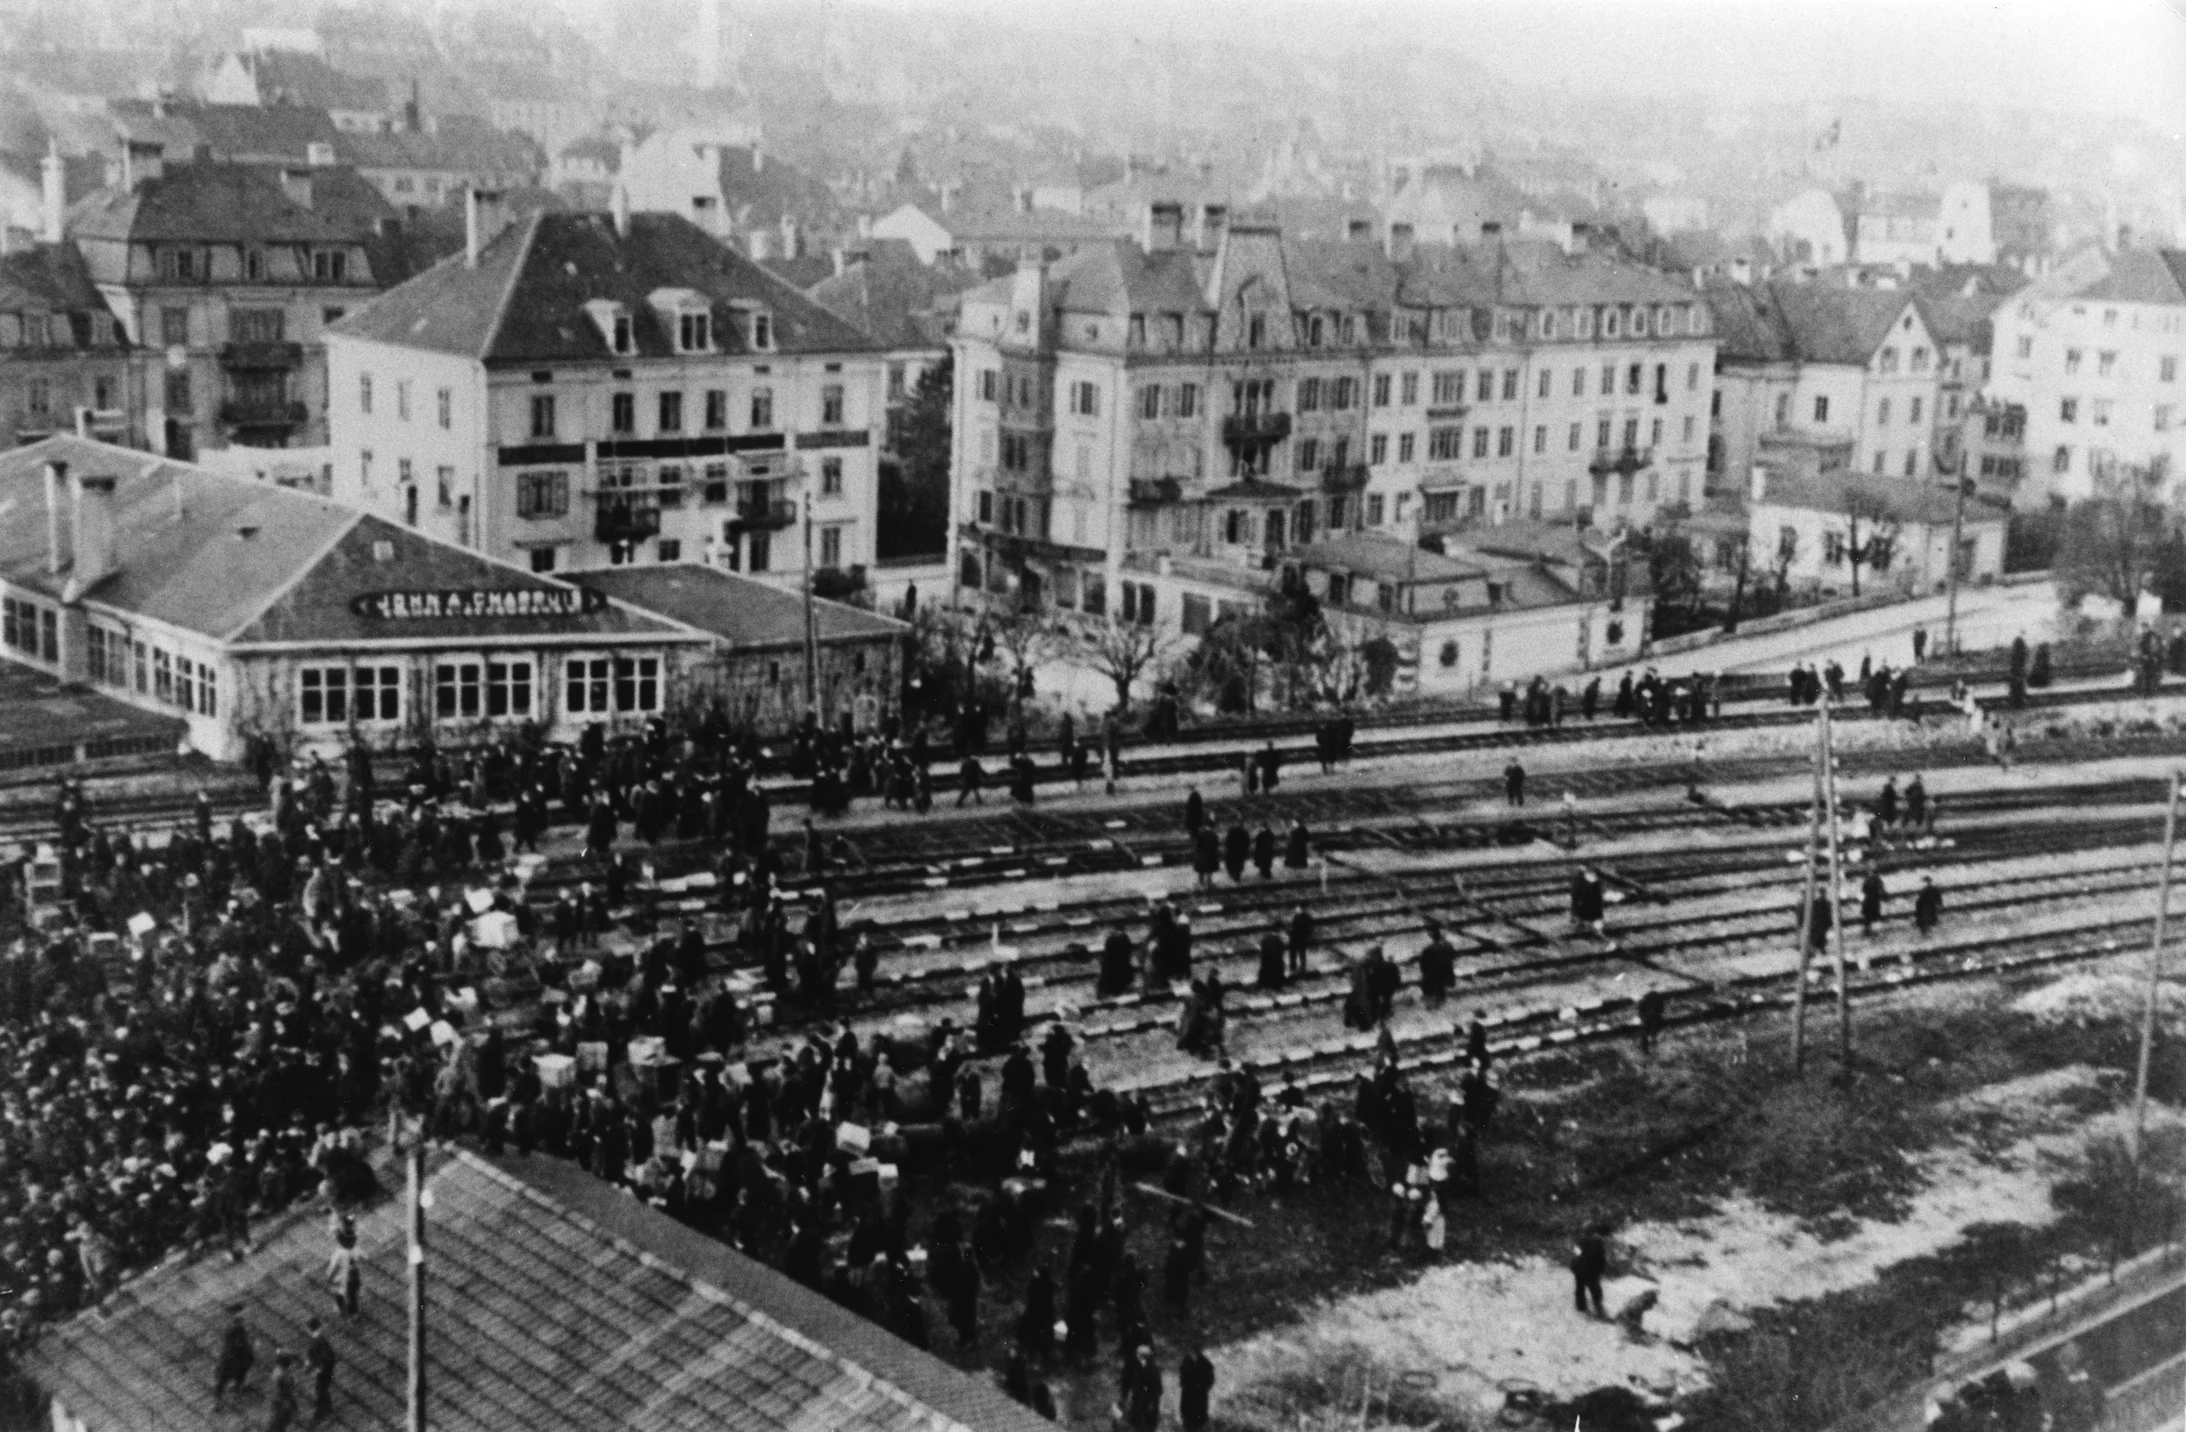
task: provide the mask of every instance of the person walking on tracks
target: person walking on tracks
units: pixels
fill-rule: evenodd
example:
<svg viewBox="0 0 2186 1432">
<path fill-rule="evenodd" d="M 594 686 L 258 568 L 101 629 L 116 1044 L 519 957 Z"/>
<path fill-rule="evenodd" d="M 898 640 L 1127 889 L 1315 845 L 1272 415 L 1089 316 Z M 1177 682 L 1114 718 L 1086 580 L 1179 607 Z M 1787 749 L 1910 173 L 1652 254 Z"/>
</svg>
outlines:
<svg viewBox="0 0 2186 1432">
<path fill-rule="evenodd" d="M 1525 803 L 1525 786 L 1526 774 L 1522 765 L 1514 758 L 1506 766 L 1503 774 L 1507 804 L 1514 808 L 1522 808 Z"/>
<path fill-rule="evenodd" d="M 1651 1053 L 1663 1026 L 1666 1012 L 1666 994 L 1659 988 L 1651 988 L 1642 994 L 1637 1002 L 1640 1048 L 1643 1054 Z"/>
<path fill-rule="evenodd" d="M 1863 934 L 1871 936 L 1877 922 L 1881 919 L 1888 892 L 1879 870 L 1871 867 L 1861 883 L 1861 914 Z"/>
<path fill-rule="evenodd" d="M 1314 935 L 1315 921 L 1306 904 L 1301 901 L 1289 921 L 1287 936 L 1288 973 L 1293 977 L 1308 973 L 1308 954 Z"/>
<path fill-rule="evenodd" d="M 1915 898 L 1914 913 L 1915 924 L 1922 935 L 1930 934 L 1939 921 L 1943 904 L 1942 892 L 1935 886 L 1932 877 L 1924 877 L 1922 886 Z"/>
</svg>

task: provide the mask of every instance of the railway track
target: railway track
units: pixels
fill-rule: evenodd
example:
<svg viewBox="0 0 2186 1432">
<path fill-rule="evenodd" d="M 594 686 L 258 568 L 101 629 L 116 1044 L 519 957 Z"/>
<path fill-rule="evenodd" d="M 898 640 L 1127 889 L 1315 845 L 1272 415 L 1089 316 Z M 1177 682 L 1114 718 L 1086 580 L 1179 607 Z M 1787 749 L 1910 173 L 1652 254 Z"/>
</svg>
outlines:
<svg viewBox="0 0 2186 1432">
<path fill-rule="evenodd" d="M 1635 720 L 1573 720 L 1551 728 L 1502 724 L 1492 712 L 1411 711 L 1361 719 L 1353 759 L 1382 759 L 1532 749 L 1668 735 L 1699 735 L 1802 725 L 1812 721 L 1812 710 L 1783 704 L 1779 695 L 1766 690 L 1729 702 L 1724 715 L 1698 726 L 1649 727 Z M 1127 777 L 1232 777 L 1251 742 L 1273 740 L 1290 770 L 1317 763 L 1310 717 L 1294 723 L 1277 722 L 1240 732 L 1196 731 L 1172 743 L 1131 747 L 1123 762 Z M 197 789 L 211 791 L 216 819 L 223 822 L 265 806 L 263 799 L 238 773 L 223 772 L 215 779 L 167 791 L 91 794 L 92 818 L 103 825 L 150 829 L 170 827 L 190 818 Z M 17 802 L 13 810 L 0 808 L 0 843 L 27 843 L 51 837 L 56 828 L 47 806 Z M 2056 710 L 2120 699 L 2124 694 L 2114 683 L 2029 692 L 2028 711 Z M 762 783 L 779 810 L 810 802 L 810 783 L 776 776 Z M 1038 784 L 1052 788 L 1067 783 L 1068 776 L 1051 757 L 1036 770 Z M 1841 719 L 1851 721 L 1883 719 L 1848 708 Z M 1976 690 L 1986 705 L 1998 705 L 2002 692 Z M 944 773 L 940 785 L 949 786 L 946 761 L 935 761 Z M 1248 744 L 1222 746 L 1231 739 Z"/>
</svg>

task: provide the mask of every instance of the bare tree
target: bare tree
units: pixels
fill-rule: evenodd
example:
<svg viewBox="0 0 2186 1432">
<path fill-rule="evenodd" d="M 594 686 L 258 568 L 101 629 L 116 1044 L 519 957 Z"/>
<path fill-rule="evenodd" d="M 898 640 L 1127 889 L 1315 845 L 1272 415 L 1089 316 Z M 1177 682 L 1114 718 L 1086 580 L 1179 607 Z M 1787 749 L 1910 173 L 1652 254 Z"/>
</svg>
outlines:
<svg viewBox="0 0 2186 1432">
<path fill-rule="evenodd" d="M 1089 663 L 1114 683 L 1118 695 L 1117 711 L 1129 711 L 1132 687 L 1147 669 L 1163 659 L 1170 645 L 1150 626 L 1111 618 L 1094 625 L 1082 638 L 1085 656 Z"/>
<path fill-rule="evenodd" d="M 1845 504 L 1848 527 L 1845 555 L 1850 568 L 1851 592 L 1856 599 L 1861 593 L 1860 573 L 1864 566 L 1879 572 L 1888 570 L 1899 534 L 1899 526 L 1888 505 L 1877 495 L 1848 489 Z M 1866 524 L 1866 538 L 1862 537 L 1862 522 Z"/>
<path fill-rule="evenodd" d="M 1781 530 L 1772 570 L 1775 606 L 1780 611 L 1788 593 L 1790 572 L 1797 560 L 1800 546 L 1798 531 L 1794 528 L 1786 525 Z"/>
<path fill-rule="evenodd" d="M 2097 479 L 2093 496 L 2069 507 L 2053 564 L 2062 594 L 2069 602 L 2090 594 L 2108 597 L 2130 615 L 2143 592 L 2150 590 L 2166 567 L 2176 562 L 2180 541 L 2179 514 L 2164 501 L 2168 466 L 2160 459 L 2145 466 L 2121 467 Z"/>
<path fill-rule="evenodd" d="M 1037 611 L 1019 605 L 990 615 L 990 626 L 996 645 L 1009 659 L 1012 690 L 1023 691 L 1032 672 L 1057 649 L 1059 634 L 1050 620 Z"/>
</svg>

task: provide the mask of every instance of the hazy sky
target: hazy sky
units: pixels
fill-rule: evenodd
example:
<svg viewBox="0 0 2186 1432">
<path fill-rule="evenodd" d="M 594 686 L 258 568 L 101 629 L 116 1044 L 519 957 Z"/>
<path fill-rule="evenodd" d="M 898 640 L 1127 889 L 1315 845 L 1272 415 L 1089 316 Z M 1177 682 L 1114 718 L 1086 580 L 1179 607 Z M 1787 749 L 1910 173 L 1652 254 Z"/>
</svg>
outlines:
<svg viewBox="0 0 2186 1432">
<path fill-rule="evenodd" d="M 1919 96 L 1975 105 L 2052 107 L 2131 115 L 2171 135 L 2186 134 L 2186 0 L 1109 0 L 1067 0 L 1034 7 L 987 0 L 882 0 L 897 6 L 990 9 L 1015 21 L 1097 29 L 1127 26 L 1204 43 L 1245 34 L 1282 33 L 1300 43 L 1326 45 L 1417 36 L 1446 43 L 1514 79 L 1617 94 L 1714 93 L 1731 100 L 1829 101 L 1845 95 Z"/>
</svg>

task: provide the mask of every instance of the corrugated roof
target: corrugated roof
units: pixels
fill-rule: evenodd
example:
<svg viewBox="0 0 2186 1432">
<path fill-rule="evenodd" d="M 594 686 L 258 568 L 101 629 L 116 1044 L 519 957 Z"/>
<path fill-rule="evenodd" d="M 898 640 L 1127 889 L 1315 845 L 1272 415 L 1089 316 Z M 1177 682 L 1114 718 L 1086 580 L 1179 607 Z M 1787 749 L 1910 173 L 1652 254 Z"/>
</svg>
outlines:
<svg viewBox="0 0 2186 1432">
<path fill-rule="evenodd" d="M 132 190 L 104 189 L 81 202 L 70 213 L 67 230 L 74 237 L 142 242 L 179 241 L 242 243 L 338 242 L 355 238 L 336 224 L 291 200 L 267 170 L 242 165 L 192 163 L 167 168 L 160 177 L 140 180 Z"/>
<path fill-rule="evenodd" d="M 511 226 L 485 246 L 475 269 L 457 255 L 374 299 L 341 321 L 331 331 L 389 343 L 478 357 L 489 362 L 537 362 L 614 358 L 584 305 L 595 300 L 619 301 L 631 315 L 636 357 L 673 357 L 673 337 L 654 313 L 648 297 L 661 288 L 688 288 L 707 296 L 714 306 L 716 342 L 722 352 L 744 353 L 744 324 L 729 321 L 731 303 L 763 303 L 773 314 L 774 353 L 868 352 L 877 346 L 873 339 L 680 216 L 651 213 L 632 214 L 627 236 L 618 236 L 611 220 L 603 214 L 541 211 Z"/>
<path fill-rule="evenodd" d="M 804 636 L 803 597 L 742 575 L 692 562 L 586 570 L 567 573 L 566 580 L 717 636 L 739 648 L 801 647 Z M 838 602 L 814 599 L 816 638 L 823 643 L 877 640 L 898 636 L 910 630 L 905 623 Z"/>
<path fill-rule="evenodd" d="M 433 1156 L 429 1170 L 427 1379 L 431 1425 L 443 1432 L 592 1432 L 722 1426 L 761 1432 L 1028 1432 L 1050 1427 L 999 1392 L 570 1164 L 544 1157 L 499 1159 L 462 1152 Z M 323 1274 L 330 1243 L 320 1216 L 301 1211 L 274 1222 L 245 1260 L 171 1264 L 128 1285 L 102 1308 L 54 1328 L 26 1352 L 27 1370 L 91 1432 L 226 1432 L 242 1419 L 261 1421 L 274 1344 L 302 1352 L 306 1316 L 330 1312 Z M 339 1362 L 329 1432 L 378 1432 L 403 1420 L 406 1349 L 404 1205 L 392 1198 L 357 1217 L 363 1311 L 328 1326 Z M 240 1303 L 259 1350 L 254 1386 L 225 1412 L 213 1408 L 209 1379 L 230 1305 Z"/>
</svg>

